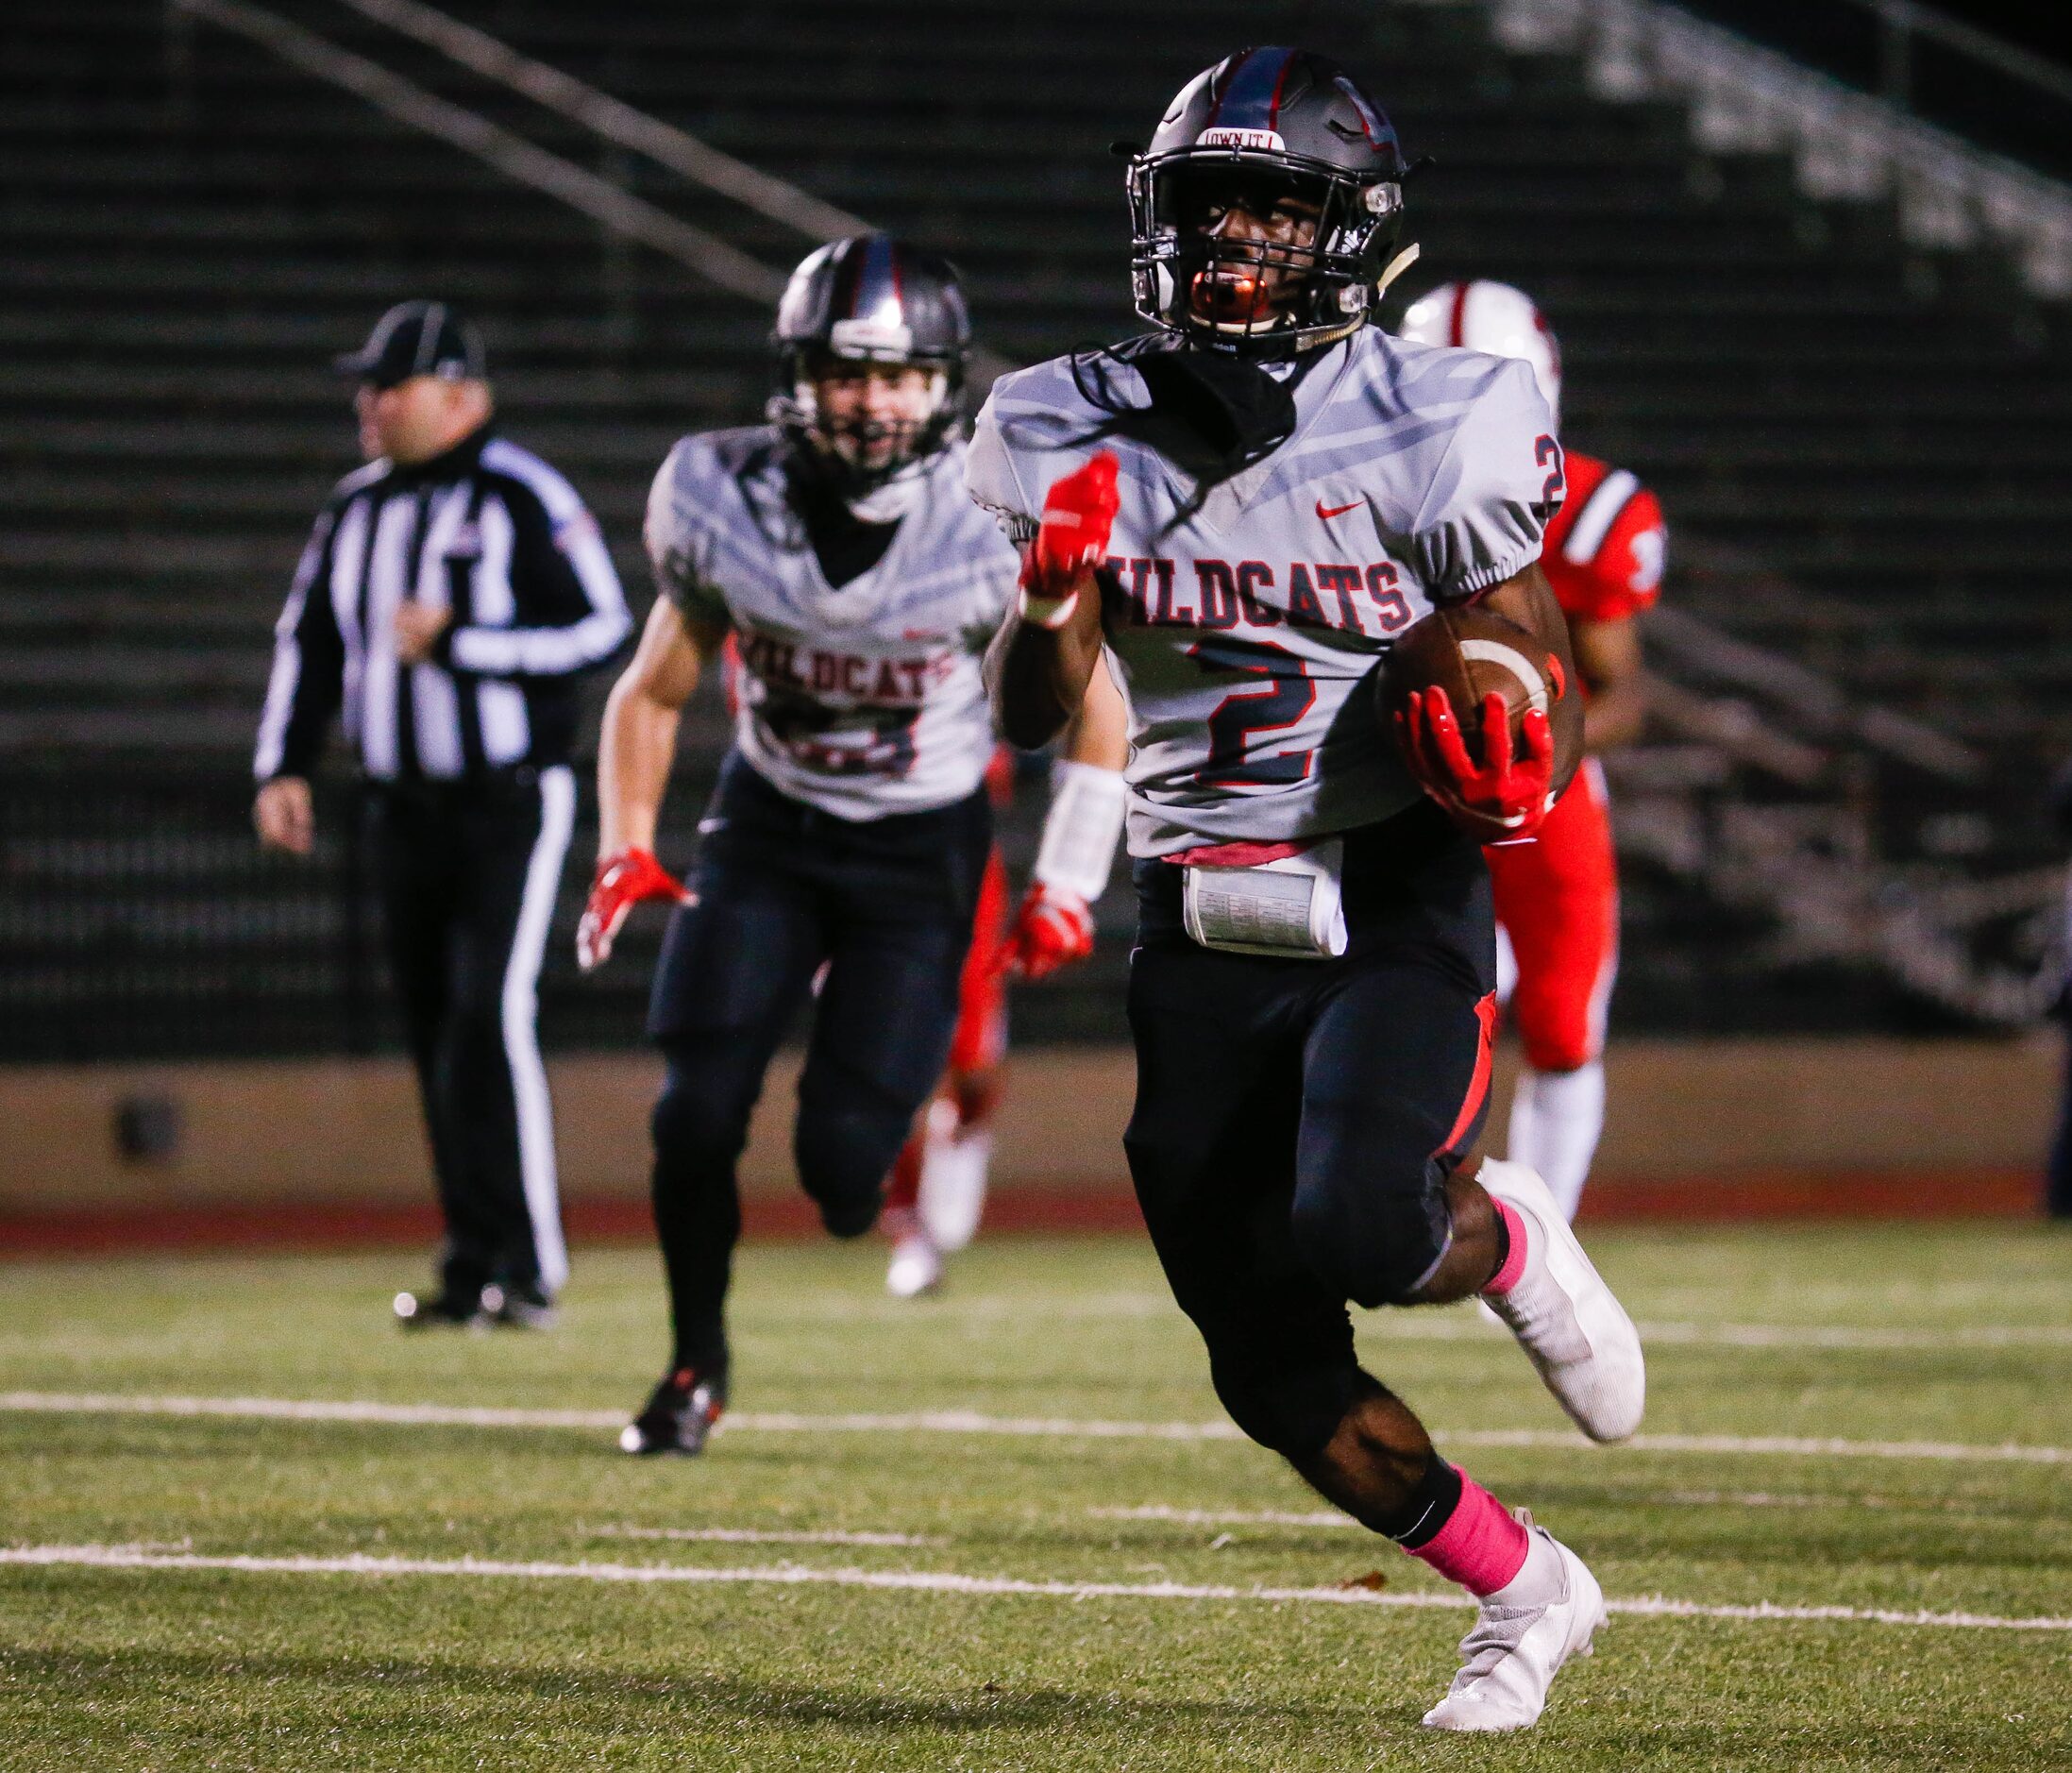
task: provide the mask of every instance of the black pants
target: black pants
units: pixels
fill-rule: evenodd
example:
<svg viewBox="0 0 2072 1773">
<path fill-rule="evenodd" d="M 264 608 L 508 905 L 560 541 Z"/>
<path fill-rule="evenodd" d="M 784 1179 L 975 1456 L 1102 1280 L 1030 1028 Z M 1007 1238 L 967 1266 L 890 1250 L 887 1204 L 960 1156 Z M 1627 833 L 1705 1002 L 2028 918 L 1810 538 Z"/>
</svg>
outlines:
<svg viewBox="0 0 2072 1773">
<path fill-rule="evenodd" d="M 419 1081 L 446 1232 L 441 1273 L 448 1288 L 463 1292 L 488 1283 L 533 1285 L 551 1295 L 566 1277 L 549 1098 L 536 1037 L 536 984 L 573 821 L 576 785 L 569 768 L 506 770 L 468 784 L 376 785 L 369 795 L 374 862 L 384 907 L 388 950 Z"/>
<path fill-rule="evenodd" d="M 1165 863 L 1137 864 L 1141 936 L 1132 962 L 1129 1010 L 1138 1066 L 1137 1096 L 1124 1143 L 1143 1214 L 1177 1300 L 1204 1335 L 1218 1393 L 1236 1422 L 1260 1444 L 1298 1459 L 1317 1451 L 1362 1389 L 1346 1301 L 1371 1306 L 1407 1299 L 1440 1261 L 1451 1239 L 1443 1182 L 1484 1122 L 1494 1005 L 1494 947 L 1489 882 L 1478 850 L 1427 806 L 1346 836 L 1344 880 L 1349 952 L 1337 959 L 1281 959 L 1214 952 L 1191 942 L 1181 922 L 1182 870 Z"/>
<path fill-rule="evenodd" d="M 800 1088 L 794 1146 L 800 1180 L 834 1236 L 857 1237 L 875 1223 L 886 1173 L 944 1066 L 957 1013 L 959 981 L 991 837 L 991 811 L 983 791 L 942 810 L 851 823 L 781 795 L 736 756 L 729 758 L 710 811 L 693 884 L 699 902 L 678 909 L 668 928 L 655 978 L 649 1027 L 667 1060 L 665 1087 L 654 1111 L 653 1205 L 670 1288 L 678 1364 L 714 1372 L 726 1364 L 723 1309 L 741 1220 L 735 1171 L 769 1060 L 827 966 Z"/>
</svg>

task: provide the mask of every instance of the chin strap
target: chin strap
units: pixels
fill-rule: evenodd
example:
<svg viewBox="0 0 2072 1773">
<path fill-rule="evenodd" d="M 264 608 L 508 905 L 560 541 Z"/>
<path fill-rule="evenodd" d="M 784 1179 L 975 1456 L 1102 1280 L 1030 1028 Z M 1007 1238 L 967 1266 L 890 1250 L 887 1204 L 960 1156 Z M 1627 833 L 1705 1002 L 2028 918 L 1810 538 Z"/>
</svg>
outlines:
<svg viewBox="0 0 2072 1773">
<path fill-rule="evenodd" d="M 1375 296 L 1377 300 L 1399 277 L 1410 268 L 1420 257 L 1421 248 L 1417 243 L 1411 243 L 1396 254 L 1380 275 L 1375 286 Z"/>
</svg>

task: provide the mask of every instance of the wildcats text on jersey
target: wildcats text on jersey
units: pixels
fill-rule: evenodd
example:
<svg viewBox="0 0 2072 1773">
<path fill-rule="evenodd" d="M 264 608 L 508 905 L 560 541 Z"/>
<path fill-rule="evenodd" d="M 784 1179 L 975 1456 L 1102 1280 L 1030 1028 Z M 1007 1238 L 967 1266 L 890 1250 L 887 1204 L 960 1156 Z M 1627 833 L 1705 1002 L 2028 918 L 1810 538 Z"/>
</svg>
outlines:
<svg viewBox="0 0 2072 1773">
<path fill-rule="evenodd" d="M 1394 563 L 1289 563 L 1278 567 L 1258 560 L 1127 558 L 1111 556 L 1103 563 L 1112 584 L 1103 606 L 1107 619 L 1145 627 L 1198 628 L 1218 631 L 1291 627 L 1336 630 L 1367 636 L 1390 636 L 1410 623 L 1413 609 L 1401 589 L 1401 575 Z"/>
<path fill-rule="evenodd" d="M 964 495 L 964 447 L 952 440 L 927 467 L 919 493 L 876 563 L 839 584 L 830 583 L 793 505 L 782 438 L 767 427 L 687 436 L 664 464 L 650 495 L 647 539 L 659 582 L 689 618 L 734 634 L 736 744 L 747 763 L 783 794 L 843 819 L 863 820 L 950 805 L 977 790 L 995 740 L 979 661 L 1013 594 L 1019 561 L 1014 549 Z"/>
<path fill-rule="evenodd" d="M 930 686 L 942 682 L 956 671 L 959 654 L 940 650 L 906 657 L 872 657 L 851 652 L 833 651 L 746 627 L 738 627 L 741 667 L 748 675 L 767 688 L 787 688 L 823 698 L 842 698 L 853 703 L 920 708 Z"/>
</svg>

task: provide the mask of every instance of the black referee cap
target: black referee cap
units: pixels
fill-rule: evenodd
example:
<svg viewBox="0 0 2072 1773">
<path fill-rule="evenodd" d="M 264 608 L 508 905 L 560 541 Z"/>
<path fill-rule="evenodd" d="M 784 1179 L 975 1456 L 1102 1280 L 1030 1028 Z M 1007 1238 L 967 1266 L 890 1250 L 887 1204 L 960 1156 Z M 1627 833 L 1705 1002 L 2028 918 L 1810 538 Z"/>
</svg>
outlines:
<svg viewBox="0 0 2072 1773">
<path fill-rule="evenodd" d="M 487 372 L 481 337 L 472 323 L 450 304 L 430 300 L 410 300 L 393 306 L 378 321 L 362 349 L 334 359 L 334 367 L 340 374 L 379 388 L 391 388 L 418 376 L 430 375 L 448 380 L 481 380 Z"/>
</svg>

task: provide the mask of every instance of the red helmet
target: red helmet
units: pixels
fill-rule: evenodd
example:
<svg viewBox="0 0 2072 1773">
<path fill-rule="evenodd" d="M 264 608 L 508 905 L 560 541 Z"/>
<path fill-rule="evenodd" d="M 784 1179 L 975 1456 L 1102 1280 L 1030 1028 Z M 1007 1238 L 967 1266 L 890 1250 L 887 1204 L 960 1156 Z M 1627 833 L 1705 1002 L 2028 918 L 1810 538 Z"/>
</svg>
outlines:
<svg viewBox="0 0 2072 1773">
<path fill-rule="evenodd" d="M 1522 359 L 1530 365 L 1550 410 L 1558 419 L 1562 376 L 1560 349 L 1556 336 L 1532 298 L 1512 285 L 1488 279 L 1442 283 L 1412 304 L 1397 329 L 1399 336 L 1419 343 L 1464 347 L 1498 356 Z"/>
</svg>

